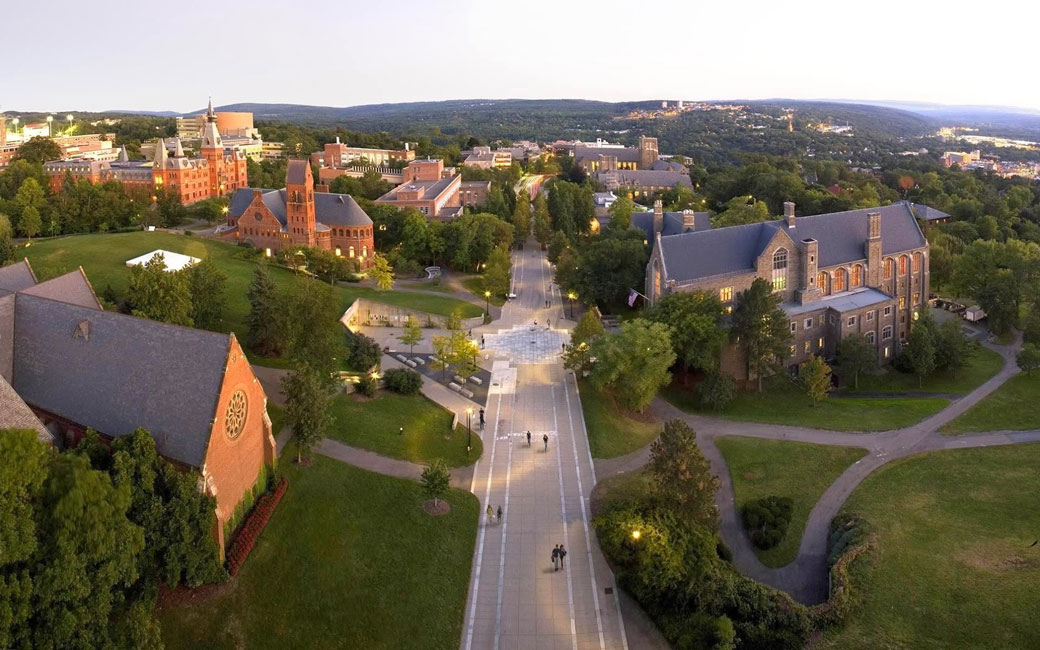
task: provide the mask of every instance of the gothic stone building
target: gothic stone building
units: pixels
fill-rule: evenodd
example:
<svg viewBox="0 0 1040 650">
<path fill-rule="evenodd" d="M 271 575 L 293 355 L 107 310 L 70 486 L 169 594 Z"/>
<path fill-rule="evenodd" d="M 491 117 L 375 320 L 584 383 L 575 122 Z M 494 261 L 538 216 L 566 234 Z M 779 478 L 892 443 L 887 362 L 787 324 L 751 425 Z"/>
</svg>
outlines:
<svg viewBox="0 0 1040 650">
<path fill-rule="evenodd" d="M 928 246 L 909 203 L 902 202 L 887 206 L 796 218 L 794 203 L 785 203 L 785 216 L 781 220 L 664 236 L 658 233 L 647 269 L 645 292 L 651 302 L 668 293 L 701 290 L 716 293 L 728 309 L 732 309 L 736 296 L 759 277 L 770 282 L 790 320 L 793 343 L 786 364 L 793 373 L 813 355 L 832 357 L 843 336 L 862 336 L 876 346 L 879 364 L 892 359 L 927 299 L 929 289 Z M 723 351 L 722 367 L 726 372 L 743 379 L 744 365 L 738 349 L 732 346 Z"/>
<path fill-rule="evenodd" d="M 289 160 L 286 175 L 286 187 L 282 190 L 241 188 L 232 197 L 228 213 L 228 225 L 232 228 L 227 235 L 241 241 L 247 241 L 271 253 L 290 246 L 299 245 L 333 251 L 339 256 L 357 260 L 361 269 L 370 267 L 374 246 L 373 222 L 351 195 L 315 192 L 312 171 L 306 159 Z"/>
<path fill-rule="evenodd" d="M 27 261 L 0 268 L 0 410 L 6 411 L 0 423 L 37 430 L 39 437 L 61 446 L 75 446 L 90 427 L 109 440 L 145 427 L 153 436 L 158 453 L 182 470 L 199 472 L 199 488 L 216 498 L 212 532 L 221 550 L 225 549 L 224 527 L 247 492 L 256 485 L 263 467 L 275 464 L 276 449 L 263 390 L 234 334 L 223 334 L 177 326 L 103 310 L 81 269 L 39 283 Z"/>
</svg>

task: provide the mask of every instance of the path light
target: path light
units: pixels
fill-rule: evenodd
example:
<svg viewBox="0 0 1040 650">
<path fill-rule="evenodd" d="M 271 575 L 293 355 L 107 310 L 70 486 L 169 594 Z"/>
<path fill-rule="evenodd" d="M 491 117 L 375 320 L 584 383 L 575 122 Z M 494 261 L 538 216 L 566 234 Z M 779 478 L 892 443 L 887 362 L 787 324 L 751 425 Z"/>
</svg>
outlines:
<svg viewBox="0 0 1040 650">
<path fill-rule="evenodd" d="M 633 540 L 639 540 L 641 536 L 641 531 L 637 529 L 631 532 L 631 536 Z"/>
<path fill-rule="evenodd" d="M 577 294 L 573 291 L 569 291 L 567 296 L 570 301 L 570 318 L 573 319 L 573 306 L 574 302 L 577 298 Z"/>
<path fill-rule="evenodd" d="M 486 310 L 485 308 L 486 313 L 489 313 L 489 300 L 491 293 L 488 289 L 484 291 L 484 296 L 486 300 Z"/>
<path fill-rule="evenodd" d="M 469 454 L 471 450 L 471 438 L 472 434 L 471 421 L 471 417 L 473 413 L 472 407 L 468 407 L 466 410 L 467 418 L 467 454 Z"/>
</svg>

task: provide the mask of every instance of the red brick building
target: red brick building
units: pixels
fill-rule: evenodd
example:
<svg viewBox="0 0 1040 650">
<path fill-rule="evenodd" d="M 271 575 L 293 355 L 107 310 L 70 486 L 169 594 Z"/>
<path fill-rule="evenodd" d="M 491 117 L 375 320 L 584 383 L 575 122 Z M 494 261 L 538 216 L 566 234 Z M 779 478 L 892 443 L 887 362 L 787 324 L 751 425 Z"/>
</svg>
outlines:
<svg viewBox="0 0 1040 650">
<path fill-rule="evenodd" d="M 130 161 L 124 149 L 117 161 L 67 160 L 46 162 L 44 166 L 52 192 L 60 192 L 67 177 L 77 180 L 84 179 L 94 182 L 115 180 L 131 186 L 145 187 L 151 190 L 165 189 L 167 193 L 177 196 L 185 206 L 201 200 L 230 194 L 241 188 L 248 187 L 247 157 L 236 149 L 226 150 L 217 127 L 217 119 L 210 103 L 203 132 L 199 158 L 187 158 L 178 140 L 174 155 L 170 155 L 160 141 L 152 161 Z"/>
<path fill-rule="evenodd" d="M 59 446 L 75 445 L 89 427 L 112 440 L 142 426 L 152 434 L 159 454 L 181 469 L 198 472 L 199 487 L 216 498 L 213 534 L 220 548 L 224 549 L 224 527 L 245 495 L 256 485 L 263 467 L 275 465 L 276 448 L 266 407 L 265 394 L 234 334 L 221 334 L 147 320 L 102 309 L 81 269 L 38 284 L 28 262 L 0 268 L 0 401 L 0 406 L 25 413 L 26 406 Z M 20 403 L 11 407 L 12 393 L 5 388 L 10 387 Z"/>
<path fill-rule="evenodd" d="M 338 256 L 357 260 L 360 268 L 369 268 L 374 248 L 373 221 L 350 195 L 315 192 L 312 171 L 307 159 L 295 159 L 288 162 L 285 189 L 239 189 L 232 197 L 228 213 L 228 224 L 232 229 L 226 235 L 240 241 L 247 241 L 271 254 L 288 246 L 300 245 L 332 251 Z"/>
</svg>

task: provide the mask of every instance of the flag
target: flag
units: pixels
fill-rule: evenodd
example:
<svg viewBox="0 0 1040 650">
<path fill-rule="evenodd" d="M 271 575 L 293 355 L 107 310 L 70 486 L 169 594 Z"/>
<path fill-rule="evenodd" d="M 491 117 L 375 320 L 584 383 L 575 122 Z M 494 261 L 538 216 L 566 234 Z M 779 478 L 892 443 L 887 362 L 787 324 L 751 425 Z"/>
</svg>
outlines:
<svg viewBox="0 0 1040 650">
<path fill-rule="evenodd" d="M 637 297 L 639 295 L 637 291 L 631 288 L 627 301 L 628 306 L 631 308 L 633 307 Z"/>
</svg>

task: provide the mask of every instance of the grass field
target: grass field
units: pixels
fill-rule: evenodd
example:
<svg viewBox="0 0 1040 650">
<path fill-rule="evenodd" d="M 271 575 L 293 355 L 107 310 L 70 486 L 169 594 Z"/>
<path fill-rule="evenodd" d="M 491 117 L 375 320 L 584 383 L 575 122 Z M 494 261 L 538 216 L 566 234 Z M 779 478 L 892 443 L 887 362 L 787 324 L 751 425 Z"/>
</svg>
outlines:
<svg viewBox="0 0 1040 650">
<path fill-rule="evenodd" d="M 388 456 L 418 463 L 425 463 L 440 457 L 451 467 L 470 465 L 480 458 L 482 448 L 479 436 L 472 436 L 472 451 L 467 455 L 466 450 L 467 434 L 464 426 L 457 427 L 446 440 L 445 435 L 450 431 L 453 415 L 424 396 L 404 396 L 387 391 L 380 391 L 375 399 L 360 398 L 354 395 L 337 395 L 330 410 L 332 421 L 327 431 L 327 436 L 348 444 Z"/>
<path fill-rule="evenodd" d="M 796 557 L 806 523 L 812 508 L 830 485 L 846 468 L 867 454 L 865 449 L 738 437 L 718 437 L 715 441 L 726 460 L 734 490 L 737 509 L 752 500 L 773 495 L 791 498 L 793 502 L 792 518 L 787 534 L 778 546 L 767 550 L 755 549 L 756 554 L 767 567 L 780 567 L 790 563 Z"/>
<path fill-rule="evenodd" d="M 620 409 L 612 397 L 597 390 L 583 380 L 580 384 L 580 395 L 588 436 L 591 453 L 594 458 L 613 458 L 638 450 L 651 442 L 661 430 L 661 425 L 650 418 L 643 419 L 641 415 L 628 413 Z"/>
<path fill-rule="evenodd" d="M 763 392 L 739 391 L 735 400 L 720 414 L 700 407 L 694 392 L 674 385 L 664 389 L 660 395 L 686 412 L 699 412 L 728 419 L 844 431 L 880 431 L 900 428 L 911 425 L 941 410 L 950 403 L 946 398 L 828 398 L 813 406 L 803 391 L 785 378 L 776 377 L 766 380 Z"/>
<path fill-rule="evenodd" d="M 919 384 L 918 378 L 914 374 L 900 372 L 890 367 L 883 368 L 879 375 L 860 374 L 858 392 L 897 392 L 916 393 L 923 392 L 946 393 L 968 393 L 999 372 L 1003 364 L 1003 359 L 998 353 L 978 345 L 974 354 L 966 367 L 954 374 L 946 373 L 939 373 L 927 378 Z M 845 391 L 851 393 L 857 392 L 848 387 Z"/>
<path fill-rule="evenodd" d="M 1031 375 L 1020 374 L 1013 377 L 979 403 L 942 429 L 942 433 L 953 434 L 987 431 L 1040 429 L 1040 373 L 1035 372 Z"/>
<path fill-rule="evenodd" d="M 482 276 L 469 276 L 462 280 L 462 284 L 468 291 L 481 300 L 485 300 L 484 293 L 485 289 Z M 505 300 L 504 296 L 492 294 L 488 300 L 493 305 L 500 306 L 504 304 Z"/>
<path fill-rule="evenodd" d="M 272 432 L 276 437 L 281 430 L 285 423 L 284 408 L 281 407 L 269 400 L 268 399 L 267 407 L 267 411 L 272 423 Z"/>
<path fill-rule="evenodd" d="M 109 283 L 119 293 L 125 292 L 129 279 L 129 268 L 124 265 L 126 260 L 156 249 L 162 249 L 212 260 L 227 276 L 227 300 L 224 329 L 235 332 L 242 340 L 246 332 L 245 320 L 248 313 L 247 289 L 252 279 L 255 263 L 242 257 L 243 249 L 231 244 L 189 236 L 158 232 L 133 232 L 129 233 L 101 234 L 58 238 L 33 243 L 31 247 L 19 249 L 18 254 L 28 258 L 39 279 L 45 279 L 83 267 L 95 290 L 99 295 Z M 353 285 L 336 287 L 344 308 L 356 299 L 361 298 L 445 316 L 458 309 L 465 318 L 479 316 L 483 313 L 479 307 L 447 296 L 440 296 L 401 291 L 378 292 L 373 289 Z M 272 268 L 270 274 L 275 283 L 283 287 L 302 280 L 286 269 Z"/>
<path fill-rule="evenodd" d="M 854 581 L 863 601 L 845 628 L 828 633 L 816 647 L 829 650 L 874 650 L 880 648 L 912 648 L 916 650 L 955 650 L 1035 648 L 1040 637 L 1037 586 L 1040 582 L 1040 548 L 1030 546 L 1040 535 L 1040 516 L 1036 507 L 1040 484 L 1040 444 L 943 451 L 895 461 L 872 474 L 851 496 L 845 508 L 863 514 L 878 532 L 877 550 L 853 566 Z"/>
<path fill-rule="evenodd" d="M 447 499 L 453 505 L 451 514 L 431 518 L 420 509 L 424 498 L 419 483 L 373 474 L 315 454 L 311 466 L 300 470 L 287 460 L 281 465 L 289 479 L 289 489 L 229 592 L 210 600 L 159 612 L 165 646 L 170 650 L 205 648 L 217 650 L 306 648 L 320 650 L 365 648 L 395 650 L 457 649 L 461 632 L 478 517 L 479 501 L 469 493 L 452 489 Z"/>
<path fill-rule="evenodd" d="M 591 500 L 594 515 L 601 513 L 604 509 L 614 504 L 627 503 L 641 503 L 647 498 L 650 490 L 649 475 L 645 466 L 639 469 L 606 478 L 598 482 L 594 488 Z"/>
</svg>

